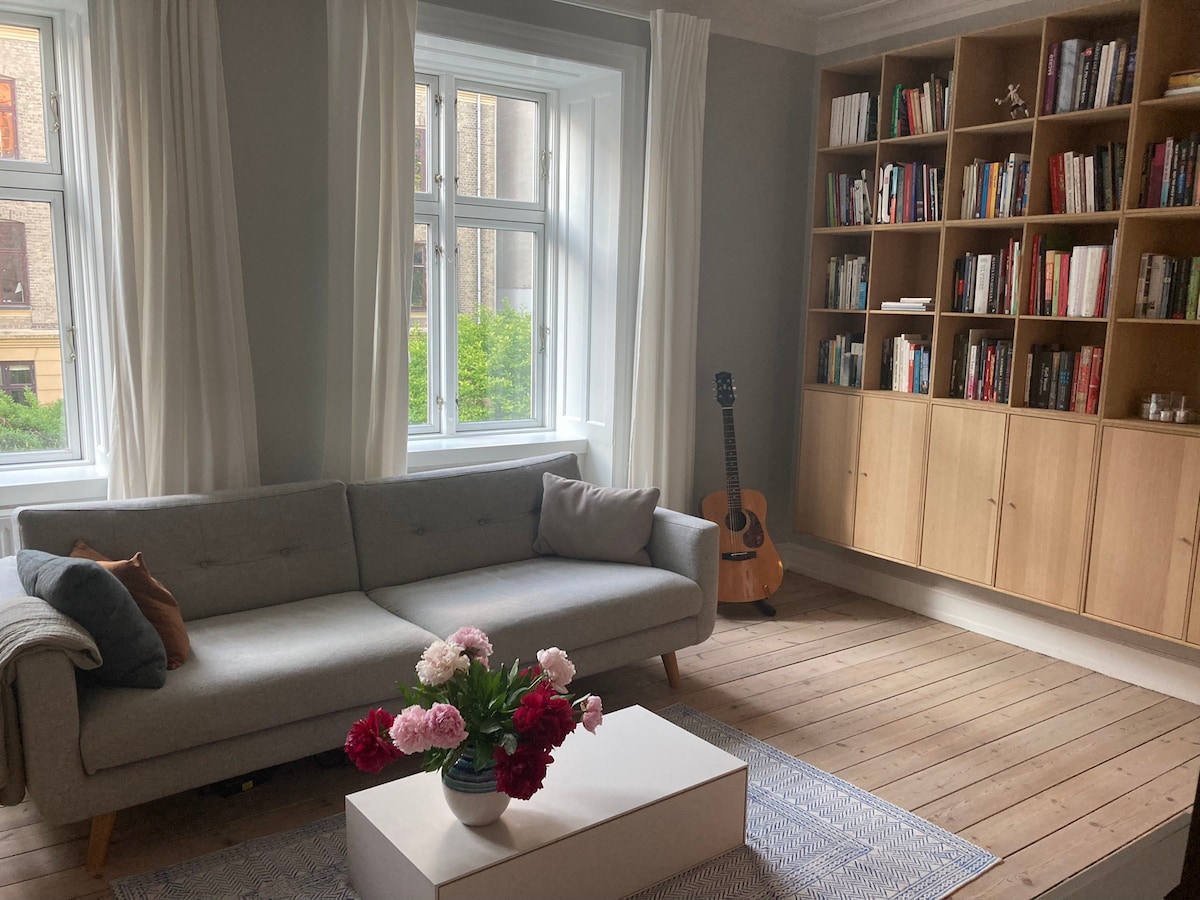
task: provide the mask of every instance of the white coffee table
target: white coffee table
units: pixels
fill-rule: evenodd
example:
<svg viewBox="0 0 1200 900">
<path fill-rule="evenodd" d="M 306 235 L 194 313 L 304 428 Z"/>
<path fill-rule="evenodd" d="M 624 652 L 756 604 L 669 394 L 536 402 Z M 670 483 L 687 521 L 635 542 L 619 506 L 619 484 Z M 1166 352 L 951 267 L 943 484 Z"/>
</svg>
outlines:
<svg viewBox="0 0 1200 900">
<path fill-rule="evenodd" d="M 542 789 L 529 801 L 513 800 L 499 822 L 475 829 L 459 823 L 444 802 L 439 773 L 421 773 L 347 796 L 346 811 L 350 883 L 364 900 L 399 898 L 450 900 L 555 897 L 622 897 L 744 844 L 748 769 L 744 762 L 637 705 L 608 715 L 594 736 L 579 727 L 555 753 Z"/>
</svg>

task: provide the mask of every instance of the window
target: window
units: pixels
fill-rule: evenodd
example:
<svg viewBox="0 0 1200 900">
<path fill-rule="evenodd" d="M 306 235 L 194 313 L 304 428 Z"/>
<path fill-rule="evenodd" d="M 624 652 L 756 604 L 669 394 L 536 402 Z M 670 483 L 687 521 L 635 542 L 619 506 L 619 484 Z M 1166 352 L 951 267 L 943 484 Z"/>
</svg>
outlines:
<svg viewBox="0 0 1200 900">
<path fill-rule="evenodd" d="M 6 307 L 26 307 L 30 305 L 29 292 L 26 287 L 29 283 L 29 271 L 26 240 L 25 224 L 19 221 L 5 220 L 0 222 L 0 304 Z"/>
<path fill-rule="evenodd" d="M 0 362 L 0 389 L 7 393 L 15 402 L 26 403 L 27 399 L 26 390 L 36 400 L 36 384 L 35 365 L 31 360 L 22 362 Z"/>
<path fill-rule="evenodd" d="M 464 79 L 443 71 L 419 76 L 416 88 L 417 142 L 415 161 L 416 212 L 411 341 L 425 344 L 410 350 L 410 364 L 425 366 L 421 373 L 410 368 L 410 430 L 414 433 L 456 434 L 477 431 L 541 428 L 546 424 L 547 348 L 542 340 L 547 314 L 545 285 L 547 210 L 546 94 Z M 453 163 L 440 180 L 430 169 L 431 154 L 444 146 Z M 429 274 L 432 250 L 443 273 L 441 294 L 431 293 Z"/>
<path fill-rule="evenodd" d="M 0 8 L 0 163 L 0 466 L 83 459 L 73 309 L 68 272 L 68 185 L 63 172 L 61 138 L 70 129 L 59 103 L 55 62 L 55 31 L 64 19 L 7 12 Z"/>
</svg>

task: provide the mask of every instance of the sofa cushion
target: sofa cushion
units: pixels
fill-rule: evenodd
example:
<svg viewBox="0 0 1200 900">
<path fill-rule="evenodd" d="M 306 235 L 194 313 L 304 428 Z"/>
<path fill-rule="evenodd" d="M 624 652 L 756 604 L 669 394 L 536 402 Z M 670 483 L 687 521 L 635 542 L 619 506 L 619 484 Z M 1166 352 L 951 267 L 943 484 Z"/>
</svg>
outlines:
<svg viewBox="0 0 1200 900">
<path fill-rule="evenodd" d="M 129 592 L 135 604 L 160 637 L 167 655 L 167 670 L 176 669 L 186 661 L 189 649 L 188 634 L 176 601 L 164 585 L 152 576 L 145 565 L 141 551 L 128 560 L 112 560 L 81 541 L 77 542 L 70 555 L 75 558 L 90 559 L 114 575 Z"/>
<path fill-rule="evenodd" d="M 566 479 L 546 471 L 543 475 L 543 500 L 537 535 L 533 548 L 538 553 L 581 559 L 617 562 L 648 566 L 652 563 L 646 549 L 654 525 L 654 511 L 660 495 L 659 488 L 621 489 L 601 487 L 578 480 Z"/>
<path fill-rule="evenodd" d="M 348 485 L 348 497 L 358 553 L 360 579 L 363 590 L 414 582 L 451 573 L 531 558 L 542 499 L 542 474 L 547 471 L 568 478 L 579 478 L 578 462 L 572 453 L 509 462 L 415 474 Z"/>
<path fill-rule="evenodd" d="M 462 626 L 475 626 L 487 633 L 496 651 L 494 659 L 507 663 L 517 657 L 527 661 L 535 659 L 536 651 L 554 645 L 568 651 L 695 616 L 703 604 L 703 595 L 697 584 L 682 576 L 657 568 L 552 557 L 541 557 L 371 591 L 368 596 L 384 608 L 444 638 Z"/>
<path fill-rule="evenodd" d="M 400 709 L 397 681 L 414 682 L 416 661 L 435 635 L 385 612 L 359 591 L 319 597 L 200 620 L 190 626 L 192 654 L 188 664 L 173 672 L 162 690 L 151 693 L 107 688 L 85 690 L 80 699 L 81 758 L 88 773 L 345 709 L 354 709 L 394 695 Z"/>
<path fill-rule="evenodd" d="M 359 589 L 356 556 L 344 484 L 333 480 L 272 486 L 195 495 L 24 508 L 17 513 L 22 546 L 65 556 L 79 539 L 115 558 L 128 558 L 143 550 L 146 564 L 163 583 L 169 584 L 185 621 L 329 594 Z"/>
<path fill-rule="evenodd" d="M 165 682 L 167 659 L 161 639 L 135 604 L 127 589 L 110 573 L 91 560 L 62 557 L 36 550 L 21 550 L 17 555 L 17 569 L 25 592 L 44 600 L 55 609 L 79 623 L 93 638 L 103 661 L 98 668 L 80 672 L 81 681 L 126 688 L 161 688 Z"/>
</svg>

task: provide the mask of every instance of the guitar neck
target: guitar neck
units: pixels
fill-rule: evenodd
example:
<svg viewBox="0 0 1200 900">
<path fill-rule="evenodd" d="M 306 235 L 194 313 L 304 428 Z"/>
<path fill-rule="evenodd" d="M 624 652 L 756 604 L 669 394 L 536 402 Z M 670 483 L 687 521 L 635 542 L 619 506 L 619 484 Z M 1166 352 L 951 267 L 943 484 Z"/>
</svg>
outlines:
<svg viewBox="0 0 1200 900">
<path fill-rule="evenodd" d="M 727 501 L 729 510 L 740 510 L 742 506 L 742 500 L 739 475 L 733 412 L 732 408 L 726 406 L 722 411 L 723 422 Z"/>
</svg>

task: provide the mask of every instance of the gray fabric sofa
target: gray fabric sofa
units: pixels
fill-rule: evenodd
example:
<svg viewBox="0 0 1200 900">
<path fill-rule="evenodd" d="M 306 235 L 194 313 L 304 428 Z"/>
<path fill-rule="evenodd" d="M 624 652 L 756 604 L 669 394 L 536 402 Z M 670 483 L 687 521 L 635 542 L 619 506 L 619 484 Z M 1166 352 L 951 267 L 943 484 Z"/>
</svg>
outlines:
<svg viewBox="0 0 1200 900">
<path fill-rule="evenodd" d="M 659 508 L 655 513 L 649 567 L 538 556 L 531 550 L 538 526 L 543 471 L 578 478 L 577 459 L 566 454 L 494 465 L 454 469 L 354 484 L 320 481 L 204 495 L 31 508 L 17 514 L 22 546 L 65 555 L 79 538 L 115 559 L 143 551 L 148 569 L 174 592 L 190 632 L 192 655 L 159 690 L 77 686 L 74 667 L 63 651 L 36 652 L 18 659 L 15 683 L 29 792 L 45 819 L 57 823 L 93 817 L 93 864 L 103 855 L 115 810 L 342 745 L 350 724 L 372 705 L 398 709 L 397 681 L 415 681 L 414 665 L 428 643 L 468 624 L 488 632 L 499 659 L 533 659 L 538 649 L 555 644 L 567 650 L 582 675 L 662 654 L 671 680 L 675 650 L 704 641 L 713 629 L 716 608 L 717 530 L 712 523 Z M 15 570 L 0 568 L 0 589 L 14 595 Z"/>
</svg>

